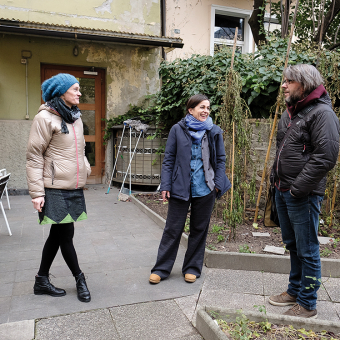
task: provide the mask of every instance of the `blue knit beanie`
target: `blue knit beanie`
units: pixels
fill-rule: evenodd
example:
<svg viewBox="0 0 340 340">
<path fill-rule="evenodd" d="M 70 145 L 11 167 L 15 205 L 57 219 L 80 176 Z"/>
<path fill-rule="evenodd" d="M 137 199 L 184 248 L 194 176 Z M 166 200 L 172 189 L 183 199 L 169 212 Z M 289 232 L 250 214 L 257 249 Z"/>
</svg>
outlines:
<svg viewBox="0 0 340 340">
<path fill-rule="evenodd" d="M 42 92 L 42 97 L 45 102 L 49 101 L 55 97 L 59 97 L 65 93 L 70 87 L 76 83 L 80 82 L 72 75 L 64 73 L 60 73 L 48 79 L 43 82 L 41 86 Z"/>
</svg>

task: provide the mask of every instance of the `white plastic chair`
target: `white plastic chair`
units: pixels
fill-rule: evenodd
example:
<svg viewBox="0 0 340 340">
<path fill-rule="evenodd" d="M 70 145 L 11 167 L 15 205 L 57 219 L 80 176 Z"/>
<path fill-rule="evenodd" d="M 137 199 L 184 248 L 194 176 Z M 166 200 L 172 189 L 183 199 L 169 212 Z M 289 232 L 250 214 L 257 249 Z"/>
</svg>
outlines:
<svg viewBox="0 0 340 340">
<path fill-rule="evenodd" d="M 5 220 L 8 231 L 10 236 L 12 236 L 12 235 L 8 222 L 2 202 L 2 198 L 5 191 L 6 186 L 10 178 L 10 175 L 12 174 L 8 174 L 1 177 L 0 178 L 0 207 Z"/>
<path fill-rule="evenodd" d="M 6 184 L 5 191 L 6 197 L 7 199 L 8 209 L 11 209 L 9 199 L 7 188 L 7 186 Z M 0 177 L 5 176 L 7 173 L 6 169 L 1 169 L 0 172 Z"/>
</svg>

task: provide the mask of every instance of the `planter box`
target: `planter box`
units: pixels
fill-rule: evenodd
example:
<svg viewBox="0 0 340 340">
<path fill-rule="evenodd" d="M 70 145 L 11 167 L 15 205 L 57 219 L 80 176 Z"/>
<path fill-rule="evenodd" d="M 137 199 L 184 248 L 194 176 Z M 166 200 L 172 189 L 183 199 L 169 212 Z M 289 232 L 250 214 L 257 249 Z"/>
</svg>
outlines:
<svg viewBox="0 0 340 340">
<path fill-rule="evenodd" d="M 257 312 L 244 311 L 243 314 L 251 321 L 259 322 L 267 320 L 273 324 L 282 324 L 291 325 L 297 329 L 304 328 L 307 330 L 320 331 L 325 330 L 333 332 L 337 335 L 340 334 L 340 322 L 327 321 L 315 319 L 306 319 L 269 313 L 265 316 L 263 313 Z M 228 336 L 225 334 L 207 312 L 213 311 L 218 317 L 220 319 L 230 322 L 234 321 L 239 314 L 235 309 L 223 309 L 216 307 L 206 307 L 198 311 L 196 321 L 196 328 L 205 340 L 229 340 Z"/>
<path fill-rule="evenodd" d="M 259 271 L 285 274 L 289 274 L 290 270 L 290 260 L 289 256 L 274 255 L 266 254 L 254 254 L 230 252 L 223 252 L 213 251 L 206 249 L 205 252 L 205 258 L 204 263 L 207 268 L 231 269 L 236 270 Z M 322 272 L 322 276 L 335 278 L 340 277 L 340 260 L 334 259 L 325 259 L 321 258 Z M 165 220 L 133 196 L 131 196 L 131 200 L 135 204 L 145 213 L 160 227 L 164 230 Z M 188 235 L 182 233 L 181 244 L 187 248 L 187 243 Z"/>
</svg>

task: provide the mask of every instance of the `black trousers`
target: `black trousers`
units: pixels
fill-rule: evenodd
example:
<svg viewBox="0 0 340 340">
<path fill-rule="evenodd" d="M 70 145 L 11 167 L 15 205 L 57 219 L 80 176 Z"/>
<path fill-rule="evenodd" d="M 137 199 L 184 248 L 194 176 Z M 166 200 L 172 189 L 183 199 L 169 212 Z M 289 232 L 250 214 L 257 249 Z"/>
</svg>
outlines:
<svg viewBox="0 0 340 340">
<path fill-rule="evenodd" d="M 77 256 L 73 243 L 74 229 L 74 223 L 66 223 L 64 224 L 55 224 L 51 225 L 50 233 L 46 241 L 43 249 L 41 262 L 40 267 L 38 273 L 39 276 L 48 276 L 50 268 L 57 253 L 60 247 L 63 258 L 74 276 L 80 275 L 81 271 L 79 267 Z"/>
<path fill-rule="evenodd" d="M 158 275 L 163 279 L 167 278 L 171 272 L 176 258 L 182 234 L 185 224 L 189 207 L 191 202 L 190 233 L 188 239 L 188 245 L 182 268 L 183 275 L 189 273 L 200 277 L 203 265 L 206 239 L 208 231 L 210 219 L 216 196 L 215 189 L 211 193 L 203 197 L 191 198 L 187 201 L 182 200 L 170 197 L 168 212 L 166 223 L 158 251 L 157 259 L 156 263 L 151 272 Z"/>
</svg>

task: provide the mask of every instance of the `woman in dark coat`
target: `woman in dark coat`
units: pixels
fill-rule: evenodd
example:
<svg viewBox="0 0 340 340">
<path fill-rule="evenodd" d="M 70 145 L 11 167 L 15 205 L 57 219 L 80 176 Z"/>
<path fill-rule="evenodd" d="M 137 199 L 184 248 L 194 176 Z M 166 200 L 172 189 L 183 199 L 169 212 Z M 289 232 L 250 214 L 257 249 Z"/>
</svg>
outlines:
<svg viewBox="0 0 340 340">
<path fill-rule="evenodd" d="M 170 131 L 166 145 L 164 161 L 162 165 L 161 182 L 160 190 L 162 194 L 163 202 L 169 201 L 169 209 L 166 224 L 159 248 L 156 264 L 152 269 L 149 281 L 156 284 L 169 276 L 176 258 L 181 237 L 185 224 L 190 204 L 191 204 L 190 231 L 187 250 L 185 256 L 182 271 L 186 282 L 194 282 L 201 274 L 203 263 L 206 239 L 211 215 L 216 197 L 220 197 L 232 187 L 225 173 L 225 152 L 222 131 L 218 126 L 214 125 L 210 116 L 210 101 L 205 95 L 197 94 L 188 99 L 187 106 L 187 114 L 181 121 L 174 125 Z"/>
</svg>

